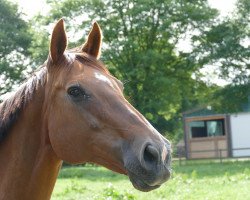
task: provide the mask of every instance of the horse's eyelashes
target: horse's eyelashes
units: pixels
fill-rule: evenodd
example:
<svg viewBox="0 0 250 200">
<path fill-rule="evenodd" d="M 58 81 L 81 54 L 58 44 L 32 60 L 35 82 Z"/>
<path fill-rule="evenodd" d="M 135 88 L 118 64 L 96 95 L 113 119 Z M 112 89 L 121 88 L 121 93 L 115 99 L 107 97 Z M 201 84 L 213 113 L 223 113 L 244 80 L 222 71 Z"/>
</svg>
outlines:
<svg viewBox="0 0 250 200">
<path fill-rule="evenodd" d="M 79 86 L 71 86 L 67 91 L 68 95 L 75 100 L 83 100 L 89 97 L 83 89 Z"/>
<path fill-rule="evenodd" d="M 81 92 L 80 88 L 76 87 L 71 87 L 68 89 L 68 93 L 70 96 L 74 96 L 75 97 L 80 95 L 81 93 Z"/>
</svg>

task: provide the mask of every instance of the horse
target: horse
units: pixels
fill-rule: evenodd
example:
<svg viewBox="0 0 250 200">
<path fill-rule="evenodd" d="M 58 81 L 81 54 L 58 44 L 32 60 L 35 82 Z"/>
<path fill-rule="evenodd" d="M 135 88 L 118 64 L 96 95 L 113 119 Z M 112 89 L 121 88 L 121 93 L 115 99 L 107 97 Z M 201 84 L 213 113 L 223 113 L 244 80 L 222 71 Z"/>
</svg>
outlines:
<svg viewBox="0 0 250 200">
<path fill-rule="evenodd" d="M 94 22 L 85 42 L 82 46 L 67 50 L 67 38 L 64 25 L 64 20 L 60 19 L 56 24 L 52 32 L 48 58 L 38 70 L 9 97 L 0 104 L 0 200 L 14 200 L 18 199 L 27 200 L 43 200 L 50 199 L 57 177 L 63 161 L 71 164 L 92 163 L 103 166 L 113 171 L 128 176 L 133 186 L 138 190 L 147 192 L 159 187 L 170 178 L 171 153 L 170 142 L 166 139 L 147 121 L 145 117 L 132 106 L 125 98 L 123 92 L 123 84 L 109 72 L 106 66 L 99 60 L 102 40 L 102 32 L 97 22 Z"/>
</svg>

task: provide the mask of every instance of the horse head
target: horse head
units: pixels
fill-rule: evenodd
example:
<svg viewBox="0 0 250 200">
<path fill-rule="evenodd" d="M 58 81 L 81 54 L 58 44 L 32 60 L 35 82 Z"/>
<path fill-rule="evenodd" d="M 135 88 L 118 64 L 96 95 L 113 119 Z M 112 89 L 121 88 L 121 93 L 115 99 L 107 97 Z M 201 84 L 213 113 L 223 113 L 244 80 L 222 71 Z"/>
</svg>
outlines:
<svg viewBox="0 0 250 200">
<path fill-rule="evenodd" d="M 54 28 L 52 35 L 50 46 L 50 54 L 47 64 L 47 83 L 45 87 L 45 98 L 46 104 L 45 111 L 47 114 L 47 124 L 50 143 L 55 153 L 60 159 L 70 163 L 82 163 L 89 162 L 104 166 L 111 170 L 128 175 L 134 187 L 142 191 L 149 191 L 156 188 L 169 179 L 170 175 L 170 143 L 147 121 L 145 117 L 130 104 L 125 98 L 123 92 L 123 83 L 109 73 L 108 69 L 98 60 L 100 53 L 102 38 L 101 30 L 98 24 L 94 23 L 86 41 L 81 47 L 67 51 L 67 37 L 65 32 L 63 19 L 60 19 Z"/>
</svg>

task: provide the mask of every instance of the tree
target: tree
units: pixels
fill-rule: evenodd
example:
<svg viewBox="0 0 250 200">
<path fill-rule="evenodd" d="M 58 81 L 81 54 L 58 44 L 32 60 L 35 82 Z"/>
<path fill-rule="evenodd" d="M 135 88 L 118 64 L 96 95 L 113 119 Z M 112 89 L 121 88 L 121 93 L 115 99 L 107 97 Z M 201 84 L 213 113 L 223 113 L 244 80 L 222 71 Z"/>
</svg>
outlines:
<svg viewBox="0 0 250 200">
<path fill-rule="evenodd" d="M 214 110 L 219 113 L 232 113 L 236 112 L 249 111 L 250 109 L 250 94 L 250 84 L 246 84 L 238 85 L 230 84 L 226 86 L 215 92 L 214 92 L 213 96 L 215 100 L 211 102 L 211 104 Z"/>
<path fill-rule="evenodd" d="M 248 101 L 248 97 L 250 94 L 249 88 L 250 82 L 249 83 L 250 73 L 250 22 L 250 2 L 247 0 L 237 0 L 236 9 L 232 16 L 229 16 L 223 20 L 214 23 L 212 27 L 208 29 L 204 29 L 201 33 L 200 37 L 193 37 L 194 43 L 199 44 L 193 48 L 195 48 L 193 56 L 197 58 L 201 66 L 212 65 L 219 67 L 220 76 L 232 83 L 213 94 L 214 98 L 212 104 L 217 111 L 224 112 L 238 112 L 243 110 L 243 105 Z"/>
<path fill-rule="evenodd" d="M 17 5 L 11 3 L 5 0 L 1 0 L 0 3 L 0 73 L 1 71 L 0 80 L 0 95 L 5 93 L 10 90 L 13 85 L 23 79 L 24 76 L 23 71 L 25 67 L 25 61 L 27 64 L 27 56 L 28 54 L 27 49 L 30 43 L 30 36 L 28 32 L 28 25 L 25 21 L 21 19 L 21 14 L 18 10 Z"/>
<path fill-rule="evenodd" d="M 125 83 L 125 92 L 132 103 L 136 107 L 161 131 L 174 133 L 180 126 L 180 111 L 187 109 L 197 103 L 200 97 L 205 96 L 193 91 L 199 88 L 207 88 L 202 81 L 193 81 L 192 74 L 200 67 L 188 53 L 178 51 L 177 45 L 186 34 L 201 30 L 209 26 L 217 14 L 217 11 L 209 7 L 206 1 L 200 0 L 189 1 L 177 0 L 157 0 L 155 1 L 143 0 L 136 1 L 132 0 L 119 1 L 111 0 L 106 1 L 98 0 L 92 1 L 72 0 L 56 1 L 50 0 L 49 2 L 52 7 L 50 15 L 42 19 L 42 23 L 46 25 L 63 16 L 70 26 L 66 27 L 74 32 L 77 32 L 75 25 L 86 28 L 93 19 L 97 20 L 103 28 L 105 48 L 102 55 L 102 58 L 113 74 L 114 74 Z M 81 17 L 87 19 L 80 21 Z M 206 93 L 206 91 L 200 90 L 200 92 Z"/>
</svg>

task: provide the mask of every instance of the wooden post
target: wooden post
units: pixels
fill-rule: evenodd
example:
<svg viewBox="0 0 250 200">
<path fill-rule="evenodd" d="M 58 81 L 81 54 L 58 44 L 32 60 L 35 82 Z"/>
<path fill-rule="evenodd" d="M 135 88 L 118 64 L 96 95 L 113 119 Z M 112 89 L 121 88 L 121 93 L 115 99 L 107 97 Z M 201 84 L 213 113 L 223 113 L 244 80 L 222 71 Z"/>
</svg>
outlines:
<svg viewBox="0 0 250 200">
<path fill-rule="evenodd" d="M 181 156 L 180 152 L 178 153 L 179 159 L 179 166 L 183 165 L 182 164 Z"/>
<path fill-rule="evenodd" d="M 220 163 L 222 163 L 222 149 L 219 149 L 219 151 Z"/>
</svg>

